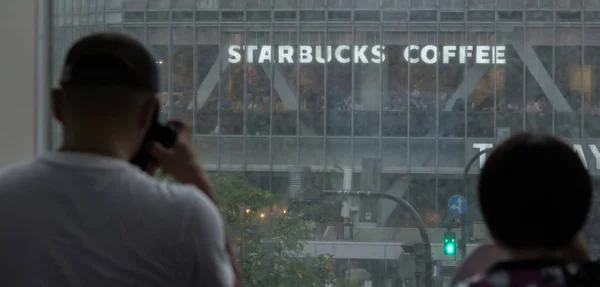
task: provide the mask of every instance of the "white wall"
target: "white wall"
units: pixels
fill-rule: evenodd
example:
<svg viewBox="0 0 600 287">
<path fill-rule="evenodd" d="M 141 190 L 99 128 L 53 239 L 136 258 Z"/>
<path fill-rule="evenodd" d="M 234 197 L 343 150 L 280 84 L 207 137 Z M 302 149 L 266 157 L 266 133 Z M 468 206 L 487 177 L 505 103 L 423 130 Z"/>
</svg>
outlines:
<svg viewBox="0 0 600 287">
<path fill-rule="evenodd" d="M 36 0 L 1 0 L 0 5 L 0 106 L 0 167 L 12 163 L 32 158 L 35 153 L 35 90 L 36 76 L 35 72 L 36 60 Z"/>
</svg>

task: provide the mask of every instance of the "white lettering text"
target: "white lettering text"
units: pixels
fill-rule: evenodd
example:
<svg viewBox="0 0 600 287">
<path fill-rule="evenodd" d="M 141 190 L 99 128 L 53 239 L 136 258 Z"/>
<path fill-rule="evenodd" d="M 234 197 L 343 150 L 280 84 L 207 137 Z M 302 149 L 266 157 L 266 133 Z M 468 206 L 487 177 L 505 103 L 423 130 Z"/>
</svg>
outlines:
<svg viewBox="0 0 600 287">
<path fill-rule="evenodd" d="M 279 63 L 294 63 L 293 57 L 294 53 L 294 50 L 292 46 L 279 46 L 278 52 L 279 56 Z"/>
<path fill-rule="evenodd" d="M 233 45 L 229 47 L 229 63 L 239 63 L 241 60 L 241 53 L 240 55 L 241 46 L 237 45 Z"/>
<path fill-rule="evenodd" d="M 230 45 L 228 49 L 229 56 L 228 61 L 233 64 L 241 62 L 243 58 L 248 63 L 259 63 L 293 64 L 297 61 L 304 64 L 316 63 L 325 64 L 335 61 L 342 64 L 352 63 L 357 64 L 380 64 L 386 61 L 386 47 L 381 45 L 362 45 L 352 46 L 348 45 L 332 46 L 317 46 L 301 45 L 296 47 L 289 45 L 283 45 L 275 47 L 268 45 L 259 46 L 255 45 L 242 46 L 238 45 Z M 504 64 L 506 60 L 506 46 L 445 46 L 427 45 L 423 46 L 409 45 L 403 49 L 403 56 L 405 61 L 412 64 L 420 63 L 431 64 L 437 64 L 441 58 L 443 64 L 450 64 L 453 60 L 457 63 L 465 64 L 469 58 L 474 58 L 476 64 Z M 243 57 L 241 51 L 245 51 Z"/>
</svg>

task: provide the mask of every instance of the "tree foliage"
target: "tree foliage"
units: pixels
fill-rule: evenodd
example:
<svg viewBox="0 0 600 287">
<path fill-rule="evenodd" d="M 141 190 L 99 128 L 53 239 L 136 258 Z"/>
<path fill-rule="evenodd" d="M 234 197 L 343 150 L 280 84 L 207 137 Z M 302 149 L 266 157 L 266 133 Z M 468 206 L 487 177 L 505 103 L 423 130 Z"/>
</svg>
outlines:
<svg viewBox="0 0 600 287">
<path fill-rule="evenodd" d="M 232 241 L 238 252 L 238 259 L 243 271 L 243 277 L 244 286 L 251 287 L 314 286 L 323 287 L 329 284 L 336 287 L 348 287 L 359 286 L 356 282 L 337 276 L 333 267 L 333 259 L 329 254 L 313 258 L 306 257 L 303 253 L 303 240 L 309 238 L 314 228 L 314 214 L 328 214 L 322 211 L 330 206 L 311 207 L 299 205 L 292 201 L 283 199 L 269 192 L 248 184 L 244 179 L 234 174 L 222 173 L 210 176 L 213 185 L 219 208 L 232 234 Z M 158 174 L 159 177 L 169 179 L 166 174 Z M 318 220 L 326 220 L 324 216 Z"/>
</svg>

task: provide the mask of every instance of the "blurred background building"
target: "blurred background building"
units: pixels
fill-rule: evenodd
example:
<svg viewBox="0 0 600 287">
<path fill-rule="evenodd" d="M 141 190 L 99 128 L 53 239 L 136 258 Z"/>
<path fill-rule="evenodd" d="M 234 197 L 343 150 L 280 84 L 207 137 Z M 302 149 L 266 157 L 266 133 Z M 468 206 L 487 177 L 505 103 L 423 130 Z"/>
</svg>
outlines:
<svg viewBox="0 0 600 287">
<path fill-rule="evenodd" d="M 221 0 L 56 0 L 53 7 L 53 71 L 56 78 L 66 49 L 81 36 L 100 31 L 117 31 L 130 34 L 147 44 L 156 57 L 162 73 L 163 118 L 182 118 L 193 124 L 195 145 L 208 170 L 239 174 L 255 186 L 286 196 L 298 190 L 360 189 L 371 185 L 361 182 L 364 159 L 379 159 L 375 189 L 407 200 L 416 208 L 433 238 L 434 259 L 455 260 L 443 255 L 441 247 L 443 232 L 459 226 L 460 220 L 447 209 L 450 196 L 463 194 L 468 202 L 467 228 L 471 247 L 488 239 L 476 204 L 475 177 L 486 156 L 482 155 L 470 171 L 468 191 L 462 174 L 466 164 L 477 152 L 518 131 L 541 131 L 559 135 L 573 144 L 593 175 L 600 175 L 600 86 L 600 0 Z M 333 211 L 340 219 L 319 227 L 304 249 L 310 254 L 330 253 L 347 265 L 344 272 L 366 271 L 382 287 L 387 272 L 402 253 L 401 244 L 420 240 L 415 221 L 403 209 L 388 201 L 360 201 L 352 198 Z M 339 227 L 342 222 L 351 223 L 351 232 Z"/>
</svg>

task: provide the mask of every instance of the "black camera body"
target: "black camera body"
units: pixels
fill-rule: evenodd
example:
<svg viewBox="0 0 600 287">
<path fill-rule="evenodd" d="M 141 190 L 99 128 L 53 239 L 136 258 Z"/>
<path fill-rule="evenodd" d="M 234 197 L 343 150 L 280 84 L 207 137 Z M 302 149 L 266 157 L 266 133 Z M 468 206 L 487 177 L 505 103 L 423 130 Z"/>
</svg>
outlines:
<svg viewBox="0 0 600 287">
<path fill-rule="evenodd" d="M 134 157 L 130 162 L 139 167 L 144 171 L 148 165 L 154 161 L 152 157 L 148 152 L 149 145 L 155 142 L 157 142 L 167 148 L 171 147 L 175 143 L 177 136 L 177 130 L 173 127 L 168 125 L 164 125 L 158 122 L 158 111 L 155 116 L 155 120 L 149 129 L 145 137 L 138 153 Z"/>
</svg>

